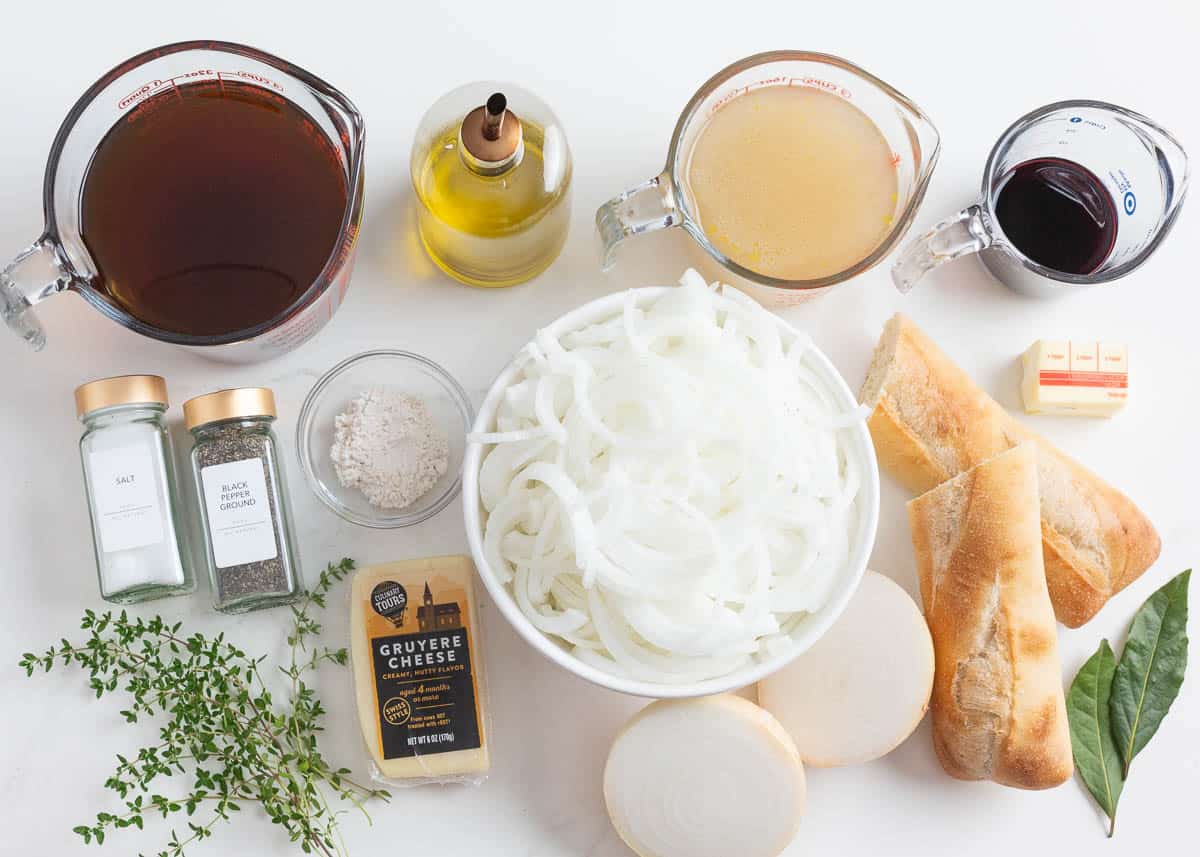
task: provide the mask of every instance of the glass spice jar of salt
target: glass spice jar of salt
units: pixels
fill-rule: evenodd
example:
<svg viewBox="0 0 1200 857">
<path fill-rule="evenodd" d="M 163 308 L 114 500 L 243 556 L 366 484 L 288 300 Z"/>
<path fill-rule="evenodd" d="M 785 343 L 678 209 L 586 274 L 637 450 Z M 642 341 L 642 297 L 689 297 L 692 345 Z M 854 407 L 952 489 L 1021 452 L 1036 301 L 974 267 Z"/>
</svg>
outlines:
<svg viewBox="0 0 1200 857">
<path fill-rule="evenodd" d="M 78 387 L 75 392 L 77 414 L 84 426 L 80 447 L 101 595 L 107 601 L 126 604 L 193 592 L 196 584 L 187 560 L 186 528 L 181 525 L 172 447 L 164 416 L 168 403 L 165 380 L 155 375 L 130 375 L 97 380 Z"/>
<path fill-rule="evenodd" d="M 228 613 L 239 613 L 296 601 L 303 589 L 277 440 L 271 427 L 277 415 L 273 391 L 263 388 L 241 388 L 213 392 L 184 402 L 185 423 L 195 439 L 191 459 L 204 536 L 204 551 L 210 575 L 215 609 Z"/>
</svg>

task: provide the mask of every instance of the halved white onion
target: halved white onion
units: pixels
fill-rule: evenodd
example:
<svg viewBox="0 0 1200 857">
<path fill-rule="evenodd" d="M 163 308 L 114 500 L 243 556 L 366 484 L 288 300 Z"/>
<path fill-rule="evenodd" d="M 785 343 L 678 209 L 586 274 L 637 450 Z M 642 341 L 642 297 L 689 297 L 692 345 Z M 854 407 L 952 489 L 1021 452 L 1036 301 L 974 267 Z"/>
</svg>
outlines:
<svg viewBox="0 0 1200 857">
<path fill-rule="evenodd" d="M 628 723 L 614 741 L 605 768 L 603 790 L 610 819 L 622 840 L 641 857 L 777 857 L 796 835 L 805 804 L 806 788 L 803 767 L 793 742 L 770 714 L 742 697 L 728 694 L 687 700 L 663 700 L 647 706 Z"/>
<path fill-rule="evenodd" d="M 923 616 L 908 593 L 889 578 L 868 570 L 847 608 L 825 635 L 795 660 L 759 683 L 759 703 L 775 716 L 792 737 L 805 763 L 821 767 L 855 764 L 879 758 L 897 747 L 919 725 L 930 700 L 934 670 L 934 653 L 931 637 Z"/>
</svg>

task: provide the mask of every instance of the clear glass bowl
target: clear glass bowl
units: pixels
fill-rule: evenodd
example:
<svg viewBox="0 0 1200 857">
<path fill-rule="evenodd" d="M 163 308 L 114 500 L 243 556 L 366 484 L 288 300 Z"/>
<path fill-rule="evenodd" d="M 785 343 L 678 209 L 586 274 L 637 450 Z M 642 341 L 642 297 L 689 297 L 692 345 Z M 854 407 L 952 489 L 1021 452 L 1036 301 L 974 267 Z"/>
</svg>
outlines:
<svg viewBox="0 0 1200 857">
<path fill-rule="evenodd" d="M 302 470 L 311 489 L 331 510 L 350 522 L 372 528 L 396 528 L 409 526 L 430 518 L 448 505 L 460 491 L 466 437 L 474 418 L 474 410 L 462 386 L 439 365 L 419 355 L 401 350 L 373 350 L 350 357 L 333 367 L 315 384 L 303 403 L 297 426 L 297 448 Z M 334 439 L 335 417 L 344 412 L 355 397 L 369 389 L 389 389 L 423 398 L 432 416 L 448 437 L 449 455 L 447 471 L 427 493 L 403 509 L 380 509 L 371 505 L 356 486 L 342 487 L 329 454 Z"/>
</svg>

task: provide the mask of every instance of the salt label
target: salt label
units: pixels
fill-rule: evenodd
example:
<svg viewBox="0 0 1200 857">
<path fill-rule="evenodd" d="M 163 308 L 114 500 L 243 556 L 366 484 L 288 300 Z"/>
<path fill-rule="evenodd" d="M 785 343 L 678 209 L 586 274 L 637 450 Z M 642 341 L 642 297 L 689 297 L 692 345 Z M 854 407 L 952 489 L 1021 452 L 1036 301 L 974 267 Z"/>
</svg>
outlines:
<svg viewBox="0 0 1200 857">
<path fill-rule="evenodd" d="M 88 453 L 88 466 L 102 553 L 113 553 L 158 544 L 164 540 L 163 516 L 155 464 L 149 447 L 140 443 L 94 451 Z"/>
<path fill-rule="evenodd" d="M 275 559 L 278 551 L 271 515 L 271 507 L 264 474 L 264 461 L 260 458 L 252 458 L 204 467 L 201 471 L 204 497 L 214 561 L 217 568 L 226 568 Z"/>
</svg>

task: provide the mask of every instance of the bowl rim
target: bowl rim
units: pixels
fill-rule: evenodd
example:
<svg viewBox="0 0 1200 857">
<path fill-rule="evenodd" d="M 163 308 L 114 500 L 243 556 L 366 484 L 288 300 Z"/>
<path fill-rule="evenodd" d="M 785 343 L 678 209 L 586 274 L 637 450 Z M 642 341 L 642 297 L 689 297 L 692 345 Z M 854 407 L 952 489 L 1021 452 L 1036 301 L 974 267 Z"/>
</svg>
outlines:
<svg viewBox="0 0 1200 857">
<path fill-rule="evenodd" d="M 301 406 L 296 423 L 296 451 L 302 472 L 311 491 L 332 511 L 346 521 L 371 529 L 393 529 L 407 527 L 429 519 L 447 507 L 456 497 L 462 486 L 462 468 L 438 499 L 416 512 L 395 514 L 363 515 L 343 505 L 317 475 L 310 449 L 310 440 L 315 424 L 315 412 L 317 404 L 335 380 L 358 364 L 378 359 L 390 359 L 421 367 L 443 387 L 463 418 L 465 433 L 470 431 L 475 419 L 475 412 L 468 395 L 460 383 L 439 364 L 428 358 L 407 350 L 382 348 L 361 352 L 343 359 L 322 375 L 308 392 Z M 468 446 L 464 441 L 464 466 Z"/>
<path fill-rule="evenodd" d="M 464 524 L 478 575 L 500 611 L 520 636 L 541 654 L 573 674 L 596 685 L 628 695 L 652 698 L 687 698 L 721 693 L 752 685 L 786 665 L 821 638 L 846 608 L 865 572 L 876 539 L 879 515 L 880 480 L 873 442 L 864 421 L 852 426 L 856 446 L 862 455 L 865 473 L 859 496 L 863 499 L 847 565 L 849 572 L 794 646 L 785 652 L 729 674 L 697 682 L 663 684 L 613 675 L 578 659 L 533 625 L 518 608 L 515 598 L 488 566 L 482 543 L 483 530 L 478 478 L 484 444 L 468 441 L 462 467 Z M 634 291 L 636 304 L 655 299 L 677 286 L 651 286 L 618 291 L 587 302 L 541 328 L 556 337 L 620 313 L 627 291 Z M 472 432 L 488 432 L 501 396 L 520 367 L 520 349 L 495 378 L 477 412 Z M 850 408 L 859 406 L 858 400 L 827 356 L 814 344 L 810 346 L 822 378 L 829 383 L 831 391 Z M 796 327 L 776 314 L 770 313 L 785 332 L 794 336 L 804 336 Z"/>
</svg>

